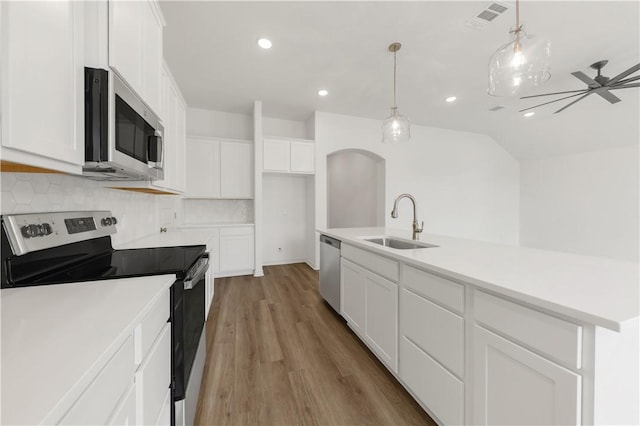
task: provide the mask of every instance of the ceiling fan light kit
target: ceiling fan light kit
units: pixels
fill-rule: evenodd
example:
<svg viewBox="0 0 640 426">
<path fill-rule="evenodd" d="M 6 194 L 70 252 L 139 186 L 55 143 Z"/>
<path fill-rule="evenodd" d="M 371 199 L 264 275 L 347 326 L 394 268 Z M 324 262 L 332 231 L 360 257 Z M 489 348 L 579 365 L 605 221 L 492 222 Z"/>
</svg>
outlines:
<svg viewBox="0 0 640 426">
<path fill-rule="evenodd" d="M 401 47 L 401 43 L 396 42 L 389 45 L 389 51 L 394 54 L 394 66 L 393 89 L 393 105 L 391 108 L 391 115 L 383 121 L 382 130 L 382 142 L 388 144 L 396 144 L 409 141 L 410 137 L 410 127 L 408 118 L 399 114 L 398 113 L 398 108 L 396 104 L 396 56 L 397 52 Z"/>
<path fill-rule="evenodd" d="M 489 82 L 488 93 L 492 96 L 510 96 L 524 93 L 538 86 L 550 78 L 550 42 L 542 39 L 527 35 L 519 19 L 519 1 L 516 0 L 516 25 L 510 32 L 512 41 L 500 47 L 489 59 Z"/>
</svg>

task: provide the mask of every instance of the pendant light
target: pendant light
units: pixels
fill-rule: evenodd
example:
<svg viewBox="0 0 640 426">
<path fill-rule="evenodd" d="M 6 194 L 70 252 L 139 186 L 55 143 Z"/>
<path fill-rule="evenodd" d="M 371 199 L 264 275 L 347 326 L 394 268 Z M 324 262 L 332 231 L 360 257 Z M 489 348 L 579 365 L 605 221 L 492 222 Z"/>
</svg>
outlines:
<svg viewBox="0 0 640 426">
<path fill-rule="evenodd" d="M 545 40 L 540 40 L 526 34 L 519 20 L 519 0 L 516 0 L 516 21 L 515 28 L 511 30 L 512 40 L 497 50 L 491 57 L 489 63 L 489 83 L 488 94 L 494 96 L 509 96 L 526 92 L 546 81 L 550 78 L 550 43 Z"/>
<path fill-rule="evenodd" d="M 395 144 L 409 141 L 410 137 L 410 132 L 409 121 L 407 117 L 398 114 L 398 108 L 396 104 L 396 57 L 397 51 L 401 49 L 401 44 L 397 42 L 390 44 L 388 50 L 394 54 L 394 66 L 393 89 L 393 105 L 391 108 L 391 115 L 384 120 L 382 127 L 382 143 Z"/>
</svg>

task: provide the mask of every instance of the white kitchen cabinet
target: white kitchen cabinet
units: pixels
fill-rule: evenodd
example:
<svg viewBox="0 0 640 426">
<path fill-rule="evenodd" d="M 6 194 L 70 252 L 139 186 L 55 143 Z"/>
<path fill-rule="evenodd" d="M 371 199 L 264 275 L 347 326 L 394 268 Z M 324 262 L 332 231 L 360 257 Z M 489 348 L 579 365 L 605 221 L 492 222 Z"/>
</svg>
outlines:
<svg viewBox="0 0 640 426">
<path fill-rule="evenodd" d="M 366 286 L 366 312 L 365 333 L 367 341 L 373 346 L 374 350 L 378 355 L 390 368 L 394 373 L 397 372 L 398 334 L 398 285 L 372 273 L 368 272 L 365 274 Z"/>
<path fill-rule="evenodd" d="M 575 425 L 581 424 L 581 376 L 554 363 L 522 347 L 475 324 L 473 331 L 473 424 L 484 425 L 506 424 Z"/>
<path fill-rule="evenodd" d="M 219 234 L 219 250 L 218 255 L 220 259 L 219 267 L 220 269 L 215 275 L 219 277 L 248 274 L 253 273 L 255 261 L 254 242 L 254 227 L 252 226 L 243 226 L 221 227 Z"/>
<path fill-rule="evenodd" d="M 152 0 L 144 1 L 109 1 L 109 64 L 148 105 L 156 114 L 160 115 L 161 107 L 162 34 L 164 21 L 158 4 Z"/>
<path fill-rule="evenodd" d="M 315 171 L 315 143 L 312 141 L 279 139 L 263 138 L 263 172 L 306 174 L 313 174 Z"/>
<path fill-rule="evenodd" d="M 398 331 L 397 317 L 398 307 L 398 285 L 355 263 L 345 255 L 343 243 L 343 256 L 341 260 L 341 313 L 349 325 L 388 368 L 395 373 L 398 365 L 397 361 Z M 371 254 L 374 258 L 378 256 Z"/>
<path fill-rule="evenodd" d="M 196 198 L 220 198 L 220 142 L 216 140 L 203 139 L 197 138 L 188 138 L 186 146 L 186 192 L 185 197 Z"/>
<path fill-rule="evenodd" d="M 250 141 L 242 141 L 222 140 L 206 138 L 191 137 L 187 139 L 186 150 L 186 198 L 229 199 L 249 199 L 253 197 L 253 147 Z"/>
<path fill-rule="evenodd" d="M 79 175 L 84 159 L 84 2 L 64 1 L 40 2 L 0 2 L 1 23 L 0 36 L 2 46 L 0 53 L 2 140 L 2 160 Z"/>
<path fill-rule="evenodd" d="M 135 374 L 136 390 L 136 424 L 142 425 L 147 424 L 155 424 L 164 408 L 167 392 L 170 388 L 171 378 L 171 324 L 165 321 L 165 325 L 156 339 L 153 345 L 145 356 L 145 358 Z"/>
<path fill-rule="evenodd" d="M 220 192 L 221 198 L 228 199 L 249 199 L 253 197 L 253 144 L 244 142 L 235 142 L 221 141 L 220 146 Z"/>
<path fill-rule="evenodd" d="M 341 314 L 347 321 L 350 327 L 360 335 L 364 335 L 365 323 L 365 304 L 366 284 L 365 275 L 363 269 L 349 261 L 343 258 L 341 261 Z"/>
</svg>

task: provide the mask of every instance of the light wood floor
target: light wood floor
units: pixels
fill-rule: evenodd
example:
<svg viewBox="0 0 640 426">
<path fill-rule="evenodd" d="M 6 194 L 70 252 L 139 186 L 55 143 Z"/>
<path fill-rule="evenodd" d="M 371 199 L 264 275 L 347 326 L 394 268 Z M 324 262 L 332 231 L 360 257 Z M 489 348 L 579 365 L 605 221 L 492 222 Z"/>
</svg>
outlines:
<svg viewBox="0 0 640 426">
<path fill-rule="evenodd" d="M 214 304 L 206 327 L 208 347 L 208 355 L 195 424 L 211 425 L 436 425 L 322 299 L 318 292 L 318 273 L 304 264 L 289 265 L 265 267 L 265 277 L 255 278 L 250 276 L 216 279 Z"/>
</svg>

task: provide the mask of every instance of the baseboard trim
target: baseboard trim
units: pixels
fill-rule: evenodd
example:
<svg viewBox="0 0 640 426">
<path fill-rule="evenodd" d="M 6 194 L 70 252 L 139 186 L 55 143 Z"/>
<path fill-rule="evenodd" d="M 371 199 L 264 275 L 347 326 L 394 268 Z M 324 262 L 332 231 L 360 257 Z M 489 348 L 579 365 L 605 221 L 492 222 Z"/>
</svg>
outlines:
<svg viewBox="0 0 640 426">
<path fill-rule="evenodd" d="M 263 266 L 268 266 L 285 265 L 299 263 L 306 263 L 306 260 L 302 259 L 288 259 L 286 260 L 285 260 L 263 261 Z"/>
<path fill-rule="evenodd" d="M 310 261 L 306 260 L 303 262 L 305 263 L 311 268 L 316 271 L 318 271 L 320 266 L 312 264 Z"/>
</svg>

